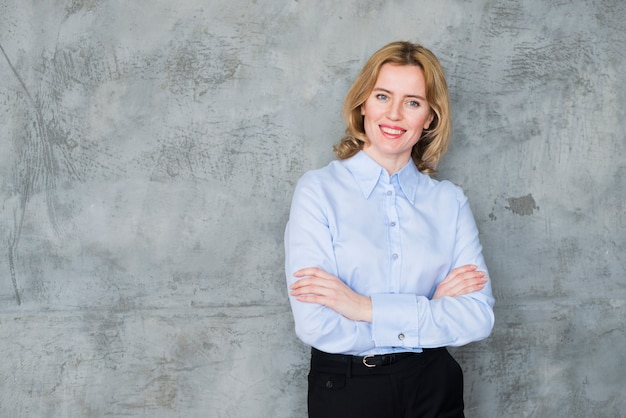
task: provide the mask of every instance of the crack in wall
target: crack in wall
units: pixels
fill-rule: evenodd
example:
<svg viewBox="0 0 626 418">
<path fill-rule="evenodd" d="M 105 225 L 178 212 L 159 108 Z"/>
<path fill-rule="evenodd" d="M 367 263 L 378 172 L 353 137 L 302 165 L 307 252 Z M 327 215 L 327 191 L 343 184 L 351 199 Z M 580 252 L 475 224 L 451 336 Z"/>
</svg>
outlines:
<svg viewBox="0 0 626 418">
<path fill-rule="evenodd" d="M 21 193 L 19 213 L 14 221 L 12 236 L 8 240 L 8 259 L 11 278 L 17 304 L 21 306 L 22 298 L 20 294 L 17 276 L 16 263 L 20 238 L 22 233 L 26 210 L 37 181 L 42 181 L 46 195 L 48 215 L 55 231 L 60 230 L 56 218 L 56 209 L 50 191 L 56 188 L 55 174 L 58 169 L 58 163 L 54 155 L 51 142 L 54 137 L 46 123 L 39 103 L 33 97 L 24 81 L 12 63 L 1 42 L 0 49 L 5 60 L 21 87 L 31 107 L 35 113 L 35 120 L 33 124 L 35 131 L 32 135 L 35 143 L 29 141 L 22 155 L 17 164 L 26 159 L 23 170 L 18 169 L 17 180 L 17 188 Z"/>
<path fill-rule="evenodd" d="M 7 244 L 8 246 L 8 257 L 10 273 L 13 287 L 17 304 L 21 306 L 21 298 L 17 281 L 15 266 L 15 258 L 24 219 L 28 193 L 26 193 L 22 196 L 21 207 L 21 212 L 19 216 L 19 220 L 16 219 L 12 237 L 10 237 Z M 29 91 L 21 77 L 12 64 L 1 43 L 0 44 L 0 49 L 8 65 L 23 89 L 31 104 L 35 103 Z"/>
</svg>

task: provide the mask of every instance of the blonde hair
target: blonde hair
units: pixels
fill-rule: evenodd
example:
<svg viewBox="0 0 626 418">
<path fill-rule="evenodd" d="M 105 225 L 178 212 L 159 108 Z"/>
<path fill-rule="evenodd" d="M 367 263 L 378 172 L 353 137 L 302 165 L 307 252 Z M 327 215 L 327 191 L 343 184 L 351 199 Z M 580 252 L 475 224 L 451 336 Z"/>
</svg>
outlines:
<svg viewBox="0 0 626 418">
<path fill-rule="evenodd" d="M 436 56 L 429 50 L 421 45 L 402 41 L 389 43 L 373 54 L 366 63 L 347 94 L 343 104 L 342 115 L 347 127 L 343 138 L 333 149 L 338 159 L 347 159 L 359 152 L 369 141 L 365 133 L 364 124 L 361 108 L 373 90 L 382 66 L 387 63 L 402 65 L 414 65 L 420 67 L 423 71 L 426 89 L 426 98 L 434 115 L 430 128 L 423 131 L 419 141 L 414 145 L 411 155 L 414 162 L 419 171 L 431 175 L 435 173 L 437 164 L 447 149 L 451 130 L 451 123 L 448 88 L 443 70 Z"/>
</svg>

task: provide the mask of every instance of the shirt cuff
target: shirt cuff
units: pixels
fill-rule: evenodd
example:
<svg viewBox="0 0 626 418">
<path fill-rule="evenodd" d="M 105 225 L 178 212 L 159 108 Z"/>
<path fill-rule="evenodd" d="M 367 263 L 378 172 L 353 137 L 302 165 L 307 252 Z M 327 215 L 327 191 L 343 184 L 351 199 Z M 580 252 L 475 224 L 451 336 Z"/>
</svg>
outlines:
<svg viewBox="0 0 626 418">
<path fill-rule="evenodd" d="M 416 295 L 408 294 L 376 294 L 371 296 L 372 302 L 373 317 L 372 322 L 372 331 L 374 342 L 377 347 L 405 347 L 416 348 L 420 347 L 419 337 L 417 299 Z"/>
</svg>

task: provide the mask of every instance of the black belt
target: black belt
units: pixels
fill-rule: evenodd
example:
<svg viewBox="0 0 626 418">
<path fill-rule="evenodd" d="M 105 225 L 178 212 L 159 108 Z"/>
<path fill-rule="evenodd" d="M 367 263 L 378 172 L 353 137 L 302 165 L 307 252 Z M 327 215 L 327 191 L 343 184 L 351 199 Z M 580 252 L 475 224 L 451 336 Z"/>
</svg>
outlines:
<svg viewBox="0 0 626 418">
<path fill-rule="evenodd" d="M 312 356 L 321 358 L 325 360 L 344 364 L 348 364 L 349 361 L 354 365 L 364 366 L 370 368 L 390 365 L 413 356 L 419 355 L 423 353 L 408 352 L 392 353 L 377 355 L 356 356 L 344 354 L 331 354 L 312 348 Z M 437 349 L 429 349 L 428 351 L 433 350 L 439 350 Z"/>
</svg>

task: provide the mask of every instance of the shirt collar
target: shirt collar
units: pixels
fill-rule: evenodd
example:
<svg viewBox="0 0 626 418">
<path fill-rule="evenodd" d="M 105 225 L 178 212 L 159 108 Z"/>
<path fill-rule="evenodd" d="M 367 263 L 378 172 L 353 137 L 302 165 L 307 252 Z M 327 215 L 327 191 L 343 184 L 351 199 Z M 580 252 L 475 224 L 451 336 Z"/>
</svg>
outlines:
<svg viewBox="0 0 626 418">
<path fill-rule="evenodd" d="M 365 198 L 368 199 L 377 184 L 381 180 L 388 184 L 391 181 L 385 169 L 368 156 L 365 152 L 361 150 L 354 156 L 341 162 L 351 173 L 355 179 Z M 411 158 L 408 163 L 393 176 L 396 176 L 401 189 L 407 199 L 414 205 L 416 191 L 422 174 L 417 169 Z"/>
</svg>

